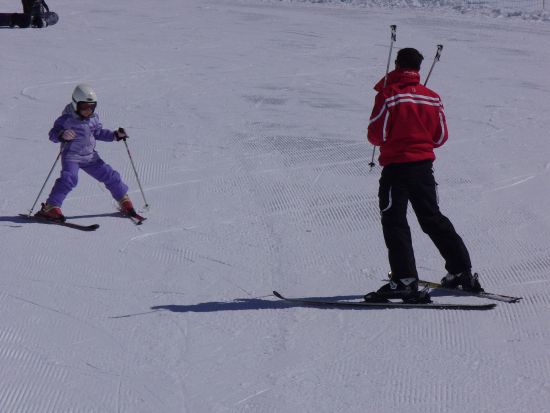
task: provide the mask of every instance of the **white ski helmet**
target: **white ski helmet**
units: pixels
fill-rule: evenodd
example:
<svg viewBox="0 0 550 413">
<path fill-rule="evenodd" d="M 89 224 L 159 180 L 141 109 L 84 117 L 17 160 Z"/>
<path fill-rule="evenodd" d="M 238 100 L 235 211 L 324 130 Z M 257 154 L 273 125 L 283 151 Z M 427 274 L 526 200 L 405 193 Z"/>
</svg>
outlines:
<svg viewBox="0 0 550 413">
<path fill-rule="evenodd" d="M 78 84 L 74 90 L 72 96 L 72 106 L 74 111 L 77 112 L 78 110 L 78 103 L 81 102 L 93 103 L 97 104 L 97 97 L 93 89 L 89 85 L 85 84 Z"/>
</svg>

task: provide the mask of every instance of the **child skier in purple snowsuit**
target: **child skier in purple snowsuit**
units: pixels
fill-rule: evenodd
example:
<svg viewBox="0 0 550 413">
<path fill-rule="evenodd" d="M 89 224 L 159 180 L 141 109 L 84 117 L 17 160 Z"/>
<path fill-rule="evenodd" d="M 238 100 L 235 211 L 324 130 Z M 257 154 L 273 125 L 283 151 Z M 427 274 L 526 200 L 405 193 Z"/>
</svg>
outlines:
<svg viewBox="0 0 550 413">
<path fill-rule="evenodd" d="M 77 185 L 79 168 L 83 170 L 88 174 L 105 185 L 112 195 L 119 203 L 121 211 L 129 215 L 135 213 L 132 203 L 127 194 L 128 187 L 122 180 L 120 174 L 102 160 L 95 150 L 96 140 L 111 142 L 115 140 L 119 141 L 128 138 L 123 128 L 114 131 L 104 129 L 95 110 L 97 103 L 96 94 L 90 86 L 81 83 L 75 89 L 72 95 L 72 102 L 66 106 L 61 116 L 57 119 L 49 133 L 49 138 L 52 142 L 61 143 L 61 152 L 62 168 L 60 177 L 56 180 L 48 199 L 37 214 L 45 218 L 64 221 L 61 206 L 69 192 Z"/>
</svg>

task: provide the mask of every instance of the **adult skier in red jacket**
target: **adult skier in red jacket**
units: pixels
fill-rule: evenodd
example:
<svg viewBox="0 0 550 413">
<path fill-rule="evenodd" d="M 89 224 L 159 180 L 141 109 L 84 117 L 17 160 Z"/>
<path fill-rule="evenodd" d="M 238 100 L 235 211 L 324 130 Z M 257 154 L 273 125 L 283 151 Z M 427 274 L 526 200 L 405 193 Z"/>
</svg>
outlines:
<svg viewBox="0 0 550 413">
<path fill-rule="evenodd" d="M 443 286 L 473 291 L 482 291 L 477 274 L 472 274 L 470 257 L 467 248 L 450 221 L 439 210 L 435 180 L 433 173 L 434 149 L 447 142 L 448 134 L 443 105 L 438 94 L 421 84 L 419 72 L 423 57 L 415 48 L 404 48 L 398 52 L 394 70 L 376 84 L 375 89 L 377 93 L 368 128 L 368 141 L 380 148 L 379 163 L 383 166 L 379 189 L 379 202 L 384 237 L 388 251 L 391 274 L 391 281 L 380 289 L 365 296 L 366 301 L 383 301 L 393 298 L 400 298 L 407 302 L 430 302 L 428 293 L 418 291 L 418 278 L 410 230 L 406 218 L 408 203 L 410 202 L 422 229 L 432 239 L 445 261 L 445 267 L 448 273 L 442 280 Z"/>
</svg>

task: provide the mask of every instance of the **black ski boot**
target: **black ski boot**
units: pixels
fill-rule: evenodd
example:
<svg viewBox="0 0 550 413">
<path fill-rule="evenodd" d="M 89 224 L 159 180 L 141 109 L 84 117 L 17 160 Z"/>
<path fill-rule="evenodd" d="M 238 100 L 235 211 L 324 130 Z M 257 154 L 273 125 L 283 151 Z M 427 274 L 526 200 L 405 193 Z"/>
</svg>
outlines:
<svg viewBox="0 0 550 413">
<path fill-rule="evenodd" d="M 42 28 L 47 26 L 47 23 L 45 19 L 45 11 L 44 2 L 41 0 L 35 0 L 32 6 L 30 11 L 31 19 L 31 26 L 35 28 Z"/>
<path fill-rule="evenodd" d="M 469 270 L 456 274 L 448 274 L 442 278 L 441 283 L 442 287 L 452 289 L 456 289 L 460 287 L 465 291 L 476 293 L 484 291 L 479 282 L 479 277 L 477 273 L 472 274 L 471 270 Z"/>
<path fill-rule="evenodd" d="M 406 303 L 430 303 L 431 299 L 427 290 L 418 291 L 418 278 L 391 279 L 389 283 L 383 286 L 375 292 L 368 293 L 364 297 L 365 302 L 383 303 L 388 302 L 392 299 L 400 299 Z"/>
</svg>

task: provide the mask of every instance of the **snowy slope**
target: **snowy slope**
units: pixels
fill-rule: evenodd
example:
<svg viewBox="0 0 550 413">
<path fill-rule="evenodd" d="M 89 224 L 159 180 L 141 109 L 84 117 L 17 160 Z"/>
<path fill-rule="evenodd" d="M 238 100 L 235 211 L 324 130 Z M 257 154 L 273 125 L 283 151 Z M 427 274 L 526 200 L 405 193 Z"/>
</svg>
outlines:
<svg viewBox="0 0 550 413">
<path fill-rule="evenodd" d="M 550 143 L 547 132 L 550 83 L 549 24 L 519 19 L 496 19 L 439 8 L 434 10 L 241 1 L 164 0 L 157 5 L 145 0 L 77 2 L 52 0 L 50 6 L 61 15 L 59 25 L 43 30 L 0 30 L 2 46 L 0 124 L 3 153 L 0 165 L 0 412 L 465 412 L 543 412 L 550 406 L 550 219 L 547 212 L 550 165 Z M 451 138 L 439 152 L 435 170 L 440 186 L 440 205 L 464 237 L 486 290 L 525 297 L 521 304 L 501 304 L 490 312 L 399 310 L 327 310 L 289 306 L 270 296 L 273 288 L 294 296 L 356 296 L 379 287 L 388 268 L 376 204 L 379 168 L 369 171 L 371 151 L 364 134 L 374 95 L 372 86 L 384 73 L 388 51 L 390 24 L 398 24 L 397 47 L 413 46 L 423 51 L 428 66 L 439 42 L 446 48 L 429 82 L 444 98 Z M 119 217 L 107 191 L 83 173 L 62 209 L 75 222 L 101 224 L 93 234 L 20 220 L 16 214 L 28 212 L 55 158 L 57 147 L 47 141 L 47 132 L 79 82 L 91 83 L 99 96 L 98 111 L 106 128 L 125 127 L 131 136 L 129 144 L 150 204 L 146 223 L 139 227 Z M 411 216 L 417 262 L 424 279 L 437 280 L 444 274 L 442 259 Z M 98 153 L 124 175 L 136 205 L 144 204 L 122 143 L 98 143 Z M 436 296 L 440 302 L 485 302 L 471 297 Z"/>
</svg>

